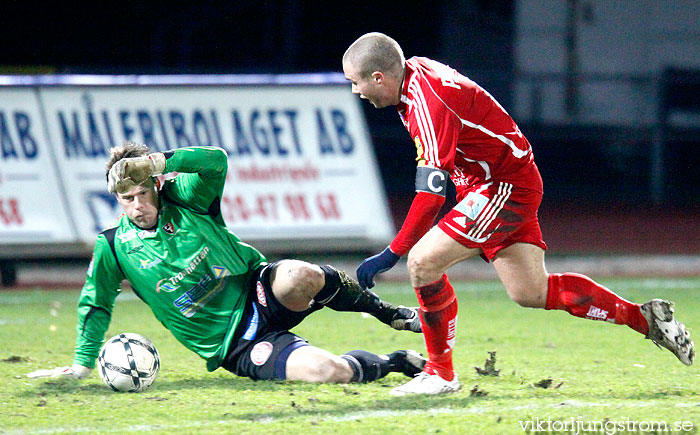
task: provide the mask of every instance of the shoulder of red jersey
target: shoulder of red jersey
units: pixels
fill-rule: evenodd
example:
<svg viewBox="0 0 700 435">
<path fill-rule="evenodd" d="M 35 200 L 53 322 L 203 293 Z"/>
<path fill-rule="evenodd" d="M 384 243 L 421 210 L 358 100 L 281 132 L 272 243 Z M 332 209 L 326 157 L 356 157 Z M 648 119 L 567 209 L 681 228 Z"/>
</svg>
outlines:
<svg viewBox="0 0 700 435">
<path fill-rule="evenodd" d="M 471 103 L 465 103 L 464 97 L 470 98 L 474 96 L 480 88 L 476 83 L 453 68 L 447 65 L 425 57 L 414 57 L 407 60 L 407 72 L 404 90 L 405 100 L 401 100 L 407 104 L 411 100 L 419 99 L 425 102 L 433 97 L 453 111 L 457 106 Z M 424 97 L 416 96 L 423 93 Z"/>
</svg>

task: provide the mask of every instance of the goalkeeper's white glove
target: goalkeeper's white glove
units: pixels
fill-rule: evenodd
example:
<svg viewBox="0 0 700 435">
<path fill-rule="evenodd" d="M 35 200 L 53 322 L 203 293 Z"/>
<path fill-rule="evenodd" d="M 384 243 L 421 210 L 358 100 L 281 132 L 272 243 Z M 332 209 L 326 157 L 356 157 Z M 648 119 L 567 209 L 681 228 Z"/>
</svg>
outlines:
<svg viewBox="0 0 700 435">
<path fill-rule="evenodd" d="M 111 193 L 119 192 L 120 193 L 126 192 L 145 181 L 149 178 L 154 176 L 161 175 L 165 169 L 166 160 L 163 153 L 154 153 L 149 155 L 138 157 L 121 159 L 114 164 L 110 170 L 108 176 L 108 191 Z"/>
<path fill-rule="evenodd" d="M 91 373 L 92 369 L 81 365 L 74 364 L 70 367 L 57 367 L 53 369 L 36 370 L 26 375 L 29 378 L 51 377 L 54 378 L 69 378 L 82 379 L 86 377 Z"/>
</svg>

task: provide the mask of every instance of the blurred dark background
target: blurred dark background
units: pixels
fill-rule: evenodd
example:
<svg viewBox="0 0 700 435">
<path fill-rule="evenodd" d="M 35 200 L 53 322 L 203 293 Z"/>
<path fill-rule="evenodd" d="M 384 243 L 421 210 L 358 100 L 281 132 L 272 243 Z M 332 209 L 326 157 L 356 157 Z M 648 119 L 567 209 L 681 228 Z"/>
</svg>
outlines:
<svg viewBox="0 0 700 435">
<path fill-rule="evenodd" d="M 693 66 L 700 63 L 696 58 L 687 65 L 670 62 L 651 69 L 606 68 L 605 49 L 590 40 L 617 26 L 609 15 L 619 12 L 618 2 L 604 1 L 602 12 L 597 3 L 574 0 L 555 2 L 551 19 L 532 16 L 533 1 L 486 0 L 352 3 L 280 0 L 249 2 L 94 2 L 78 6 L 5 1 L 0 21 L 0 74 L 73 73 L 112 74 L 247 73 L 297 73 L 341 70 L 340 58 L 348 45 L 365 32 L 381 31 L 397 39 L 406 54 L 430 57 L 451 65 L 481 84 L 512 114 L 532 144 L 545 182 L 545 198 L 540 217 L 549 246 L 564 251 L 700 252 L 700 150 L 700 125 L 694 117 L 700 110 L 700 78 Z M 392 107 L 378 111 L 363 102 L 376 154 L 397 224 L 401 222 L 412 198 L 415 149 Z M 618 89 L 629 89 L 644 113 L 617 123 L 615 111 L 596 117 L 596 108 L 585 107 L 587 101 L 615 100 Z M 654 43 L 665 40 L 664 29 L 649 33 L 644 24 L 664 19 L 662 9 L 646 8 L 639 20 L 639 33 Z M 674 28 L 668 31 L 697 52 L 700 38 L 696 27 L 685 32 Z M 548 111 L 549 88 L 561 94 L 562 108 Z M 532 40 L 555 42 L 557 49 L 543 49 Z M 633 36 L 605 42 L 613 46 L 635 41 Z M 556 57 L 558 67 L 545 67 Z M 695 14 L 699 9 L 693 5 L 688 13 Z M 621 15 L 617 23 L 630 21 Z"/>
</svg>

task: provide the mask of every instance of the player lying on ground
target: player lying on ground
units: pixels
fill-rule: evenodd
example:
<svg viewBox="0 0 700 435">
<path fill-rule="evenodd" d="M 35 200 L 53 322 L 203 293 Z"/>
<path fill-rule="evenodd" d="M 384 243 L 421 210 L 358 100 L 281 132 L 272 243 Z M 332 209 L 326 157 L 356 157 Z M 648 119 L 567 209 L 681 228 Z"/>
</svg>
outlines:
<svg viewBox="0 0 700 435">
<path fill-rule="evenodd" d="M 157 319 L 186 347 L 205 359 L 209 372 L 221 367 L 238 375 L 258 379 L 281 379 L 340 383 L 374 381 L 393 371 L 413 376 L 422 370 L 426 360 L 414 351 L 400 350 L 383 356 L 357 350 L 338 356 L 313 346 L 289 331 L 311 313 L 326 306 L 338 311 L 367 312 L 395 329 L 421 332 L 416 309 L 392 305 L 379 299 L 377 295 L 360 287 L 356 281 L 331 266 L 320 266 L 296 260 L 284 260 L 269 264 L 261 253 L 228 231 L 221 214 L 220 206 L 228 165 L 226 151 L 216 148 L 186 148 L 151 154 L 145 145 L 127 143 L 112 149 L 107 168 L 108 188 L 126 212 L 113 225 L 98 236 L 79 302 L 76 346 L 73 366 L 33 372 L 29 376 L 72 376 L 81 378 L 90 373 L 109 324 L 114 303 L 124 279 L 129 281 L 134 291 L 151 309 Z M 155 176 L 171 172 L 180 173 L 160 186 Z"/>
<path fill-rule="evenodd" d="M 370 32 L 356 40 L 344 54 L 342 62 L 345 77 L 352 83 L 352 92 L 369 101 L 378 108 L 394 105 L 417 148 L 416 196 L 399 233 L 384 251 L 363 261 L 356 273 L 363 288 L 373 287 L 375 275 L 391 268 L 407 252 L 409 275 L 418 297 L 429 360 L 423 373 L 405 385 L 392 390 L 392 394 L 435 394 L 459 390 L 459 383 L 453 370 L 452 357 L 457 318 L 457 299 L 445 272 L 452 265 L 478 255 L 491 262 L 510 297 L 524 307 L 564 310 L 578 317 L 626 325 L 674 353 L 685 365 L 691 365 L 694 357 L 694 346 L 683 324 L 674 320 L 671 302 L 655 299 L 642 305 L 627 301 L 585 276 L 573 273 L 550 274 L 545 270 L 544 256 L 545 246 L 536 214 L 544 191 L 530 144 L 513 120 L 491 95 L 475 83 L 448 66 L 424 57 L 405 59 L 398 43 L 386 35 Z M 433 227 L 434 222 L 444 202 L 448 177 L 455 183 L 459 203 Z"/>
</svg>

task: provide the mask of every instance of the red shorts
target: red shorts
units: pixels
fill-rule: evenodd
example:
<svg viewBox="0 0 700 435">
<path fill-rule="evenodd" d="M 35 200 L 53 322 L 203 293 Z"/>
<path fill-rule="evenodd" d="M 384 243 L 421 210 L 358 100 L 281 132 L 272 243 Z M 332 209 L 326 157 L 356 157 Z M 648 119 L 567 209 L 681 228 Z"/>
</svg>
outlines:
<svg viewBox="0 0 700 435">
<path fill-rule="evenodd" d="M 527 243 L 536 245 L 546 250 L 547 246 L 543 240 L 537 216 L 537 211 L 542 199 L 542 193 L 529 189 L 519 188 L 509 183 L 495 182 L 473 186 L 457 192 L 461 201 L 439 221 L 438 227 L 455 240 L 466 247 L 483 250 L 482 257 L 489 262 L 498 251 L 515 243 Z"/>
</svg>

